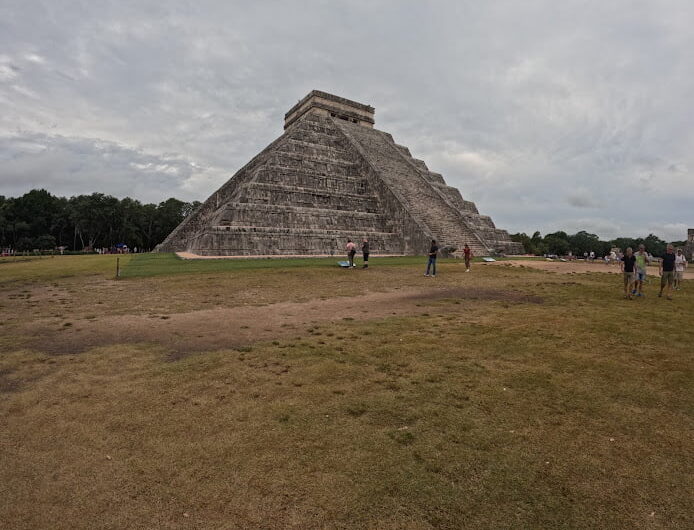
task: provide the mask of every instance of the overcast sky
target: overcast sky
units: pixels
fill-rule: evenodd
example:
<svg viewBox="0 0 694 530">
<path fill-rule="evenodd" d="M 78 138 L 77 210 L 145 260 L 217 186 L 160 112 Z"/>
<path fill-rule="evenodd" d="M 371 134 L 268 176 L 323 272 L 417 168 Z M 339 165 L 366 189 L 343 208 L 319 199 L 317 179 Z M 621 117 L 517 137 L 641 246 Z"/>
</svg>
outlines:
<svg viewBox="0 0 694 530">
<path fill-rule="evenodd" d="M 282 132 L 284 113 L 311 89 L 323 90 L 376 107 L 376 127 L 386 131 L 471 200 L 501 228 L 524 232 L 585 229 L 606 237 L 654 233 L 668 240 L 684 239 L 694 221 L 694 4 L 691 0 L 491 1 L 290 1 L 0 0 L 0 195 L 16 196 L 38 186 L 65 196 L 97 191 L 156 203 L 171 196 L 186 200 L 203 200 Z"/>
</svg>

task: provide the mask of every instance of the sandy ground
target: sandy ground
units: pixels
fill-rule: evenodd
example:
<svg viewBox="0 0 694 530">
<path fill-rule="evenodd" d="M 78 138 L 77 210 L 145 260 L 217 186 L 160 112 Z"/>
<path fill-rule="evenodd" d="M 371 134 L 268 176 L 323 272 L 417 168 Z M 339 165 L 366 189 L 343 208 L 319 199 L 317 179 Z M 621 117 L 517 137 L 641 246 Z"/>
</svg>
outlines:
<svg viewBox="0 0 694 530">
<path fill-rule="evenodd" d="M 285 302 L 261 306 L 245 305 L 162 315 L 151 314 L 141 315 L 106 316 L 71 329 L 58 330 L 47 320 L 32 323 L 30 346 L 39 351 L 56 354 L 73 354 L 98 346 L 126 343 L 148 343 L 163 346 L 174 358 L 191 352 L 240 347 L 259 341 L 307 336 L 307 329 L 321 323 L 367 320 L 392 316 L 408 316 L 432 311 L 432 303 L 452 298 L 453 303 L 435 306 L 438 313 L 465 310 L 464 300 L 495 300 L 519 303 L 543 303 L 541 298 L 510 291 L 469 287 L 409 289 L 369 293 L 356 297 L 344 297 L 299 303 Z"/>
<path fill-rule="evenodd" d="M 583 261 L 573 261 L 569 262 L 533 260 L 510 260 L 506 261 L 498 261 L 490 264 L 497 266 L 522 266 L 550 272 L 569 274 L 594 272 L 609 273 L 620 273 L 620 268 L 619 264 L 606 265 L 602 262 L 597 261 L 590 263 Z M 694 265 L 690 264 L 684 275 L 684 279 L 694 279 Z M 649 276 L 658 276 L 658 266 L 650 266 L 648 269 Z"/>
</svg>

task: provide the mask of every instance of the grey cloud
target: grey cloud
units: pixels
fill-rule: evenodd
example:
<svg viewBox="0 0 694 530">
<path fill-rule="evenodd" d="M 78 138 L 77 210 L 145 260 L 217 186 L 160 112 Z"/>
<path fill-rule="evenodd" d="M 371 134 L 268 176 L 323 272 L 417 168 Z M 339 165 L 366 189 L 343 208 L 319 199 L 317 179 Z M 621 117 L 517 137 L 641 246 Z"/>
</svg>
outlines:
<svg viewBox="0 0 694 530">
<path fill-rule="evenodd" d="M 584 189 L 578 189 L 566 196 L 566 202 L 571 206 L 578 208 L 596 208 L 604 205 L 604 203 L 597 194 Z"/>
<path fill-rule="evenodd" d="M 167 196 L 177 196 L 183 199 L 194 199 L 196 194 L 190 188 L 192 183 L 205 180 L 215 173 L 214 169 L 201 167 L 175 154 L 156 155 L 97 139 L 73 138 L 34 133 L 8 137 L 0 137 L 0 162 L 2 166 L 2 193 L 9 195 L 19 195 L 32 188 L 59 189 L 61 194 L 74 195 L 98 191 L 121 197 L 130 196 L 146 201 L 158 202 Z"/>
<path fill-rule="evenodd" d="M 0 135 L 17 141 L 2 144 L 17 158 L 11 170 L 0 166 L 0 193 L 21 193 L 38 183 L 59 194 L 80 193 L 88 189 L 129 194 L 148 201 L 174 196 L 202 200 L 282 131 L 283 112 L 314 87 L 376 106 L 376 126 L 387 131 L 472 200 L 500 226 L 515 231 L 568 229 L 575 208 L 590 209 L 606 231 L 620 222 L 627 235 L 637 228 L 693 225 L 691 173 L 694 166 L 694 108 L 689 101 L 694 89 L 694 67 L 689 57 L 694 41 L 688 22 L 694 19 L 694 5 L 686 0 L 659 3 L 553 1 L 476 3 L 445 1 L 435 3 L 388 1 L 321 2 L 249 2 L 207 1 L 62 3 L 31 0 L 0 5 Z M 16 142 L 44 134 L 57 151 L 33 152 Z M 96 146 L 101 142 L 122 148 L 107 161 Z"/>
</svg>

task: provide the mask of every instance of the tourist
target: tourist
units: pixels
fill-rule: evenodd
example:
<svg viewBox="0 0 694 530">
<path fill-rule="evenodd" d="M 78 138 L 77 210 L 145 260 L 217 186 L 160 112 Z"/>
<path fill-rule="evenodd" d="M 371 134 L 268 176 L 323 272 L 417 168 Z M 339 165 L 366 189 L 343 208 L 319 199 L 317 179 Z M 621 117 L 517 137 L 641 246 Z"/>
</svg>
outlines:
<svg viewBox="0 0 694 530">
<path fill-rule="evenodd" d="M 466 270 L 466 272 L 470 272 L 470 266 L 472 254 L 472 252 L 468 244 L 464 244 L 464 258 Z"/>
<path fill-rule="evenodd" d="M 682 282 L 685 270 L 687 267 L 687 261 L 682 251 L 682 249 L 678 249 L 675 256 L 675 275 L 674 284 L 675 290 L 679 291 L 681 288 L 681 282 Z"/>
<path fill-rule="evenodd" d="M 667 299 L 670 300 L 672 299 L 670 295 L 674 278 L 675 260 L 676 258 L 674 252 L 673 244 L 668 244 L 666 253 L 659 265 L 659 272 L 661 276 L 661 285 L 659 295 L 661 298 L 665 289 Z"/>
<path fill-rule="evenodd" d="M 347 244 L 345 248 L 347 252 L 348 261 L 350 269 L 355 267 L 354 262 L 354 257 L 356 253 L 356 247 L 354 243 L 349 238 Z"/>
<path fill-rule="evenodd" d="M 368 239 L 364 238 L 363 241 L 361 251 L 362 249 L 363 259 L 363 267 L 361 267 L 365 269 L 368 268 L 369 252 L 370 252 Z"/>
<path fill-rule="evenodd" d="M 591 250 L 589 254 L 589 261 L 594 261 L 595 257 L 595 252 Z"/>
<path fill-rule="evenodd" d="M 432 274 L 431 275 L 432 277 L 436 277 L 436 262 L 438 251 L 438 247 L 436 243 L 436 240 L 432 240 L 428 255 L 428 261 L 425 274 L 424 276 L 428 277 L 431 269 Z"/>
<path fill-rule="evenodd" d="M 626 248 L 626 253 L 622 258 L 620 263 L 621 271 L 623 272 L 624 288 L 624 298 L 632 299 L 632 291 L 635 274 L 636 256 L 633 255 L 633 251 L 631 247 Z"/>
<path fill-rule="evenodd" d="M 645 245 L 640 243 L 638 252 L 635 254 L 636 260 L 636 272 L 635 287 L 632 291 L 632 293 L 639 297 L 644 296 L 642 291 L 644 282 L 646 280 L 647 272 L 647 266 L 650 262 L 650 258 L 648 254 L 645 250 Z"/>
</svg>

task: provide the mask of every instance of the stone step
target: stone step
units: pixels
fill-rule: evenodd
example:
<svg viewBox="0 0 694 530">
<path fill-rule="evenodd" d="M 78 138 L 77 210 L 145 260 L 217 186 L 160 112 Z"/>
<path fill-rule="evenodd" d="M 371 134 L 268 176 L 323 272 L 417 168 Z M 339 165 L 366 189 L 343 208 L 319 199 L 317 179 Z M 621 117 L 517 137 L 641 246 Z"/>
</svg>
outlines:
<svg viewBox="0 0 694 530">
<path fill-rule="evenodd" d="M 392 232 L 392 221 L 382 213 L 303 207 L 269 204 L 259 204 L 234 202 L 226 205 L 224 209 L 218 216 L 215 225 L 224 226 L 273 226 L 291 228 L 305 228 L 318 229 L 322 227 L 330 229 L 388 232 Z"/>
<path fill-rule="evenodd" d="M 294 228 L 267 226 L 243 225 L 215 225 L 211 227 L 215 230 L 225 232 L 247 232 L 270 233 L 275 233 L 279 234 L 292 233 L 308 235 L 329 235 L 333 237 L 342 237 L 346 239 L 351 239 L 356 242 L 356 234 L 362 237 L 370 235 L 385 237 L 398 236 L 397 232 L 367 231 L 362 231 L 335 229 L 316 229 Z"/>
<path fill-rule="evenodd" d="M 286 132 L 287 135 L 299 134 L 303 132 L 319 133 L 324 135 L 337 137 L 339 136 L 331 125 L 322 120 L 313 120 L 314 116 L 305 115 L 302 119 L 294 123 Z"/>
<path fill-rule="evenodd" d="M 283 144 L 282 149 L 284 151 L 305 153 L 323 157 L 330 159 L 340 159 L 349 160 L 346 149 L 336 140 L 330 144 L 322 142 L 313 142 L 300 139 L 296 139 L 290 138 Z"/>
<path fill-rule="evenodd" d="M 280 164 L 290 167 L 306 167 L 310 170 L 314 165 L 323 167 L 327 166 L 337 168 L 341 167 L 353 169 L 356 165 L 355 161 L 346 159 L 332 158 L 315 154 L 305 154 L 297 152 L 287 151 L 284 147 L 277 150 L 272 156 L 273 159 L 279 161 Z"/>
<path fill-rule="evenodd" d="M 392 141 L 392 137 L 377 130 L 353 126 L 349 124 L 338 123 L 339 127 L 351 138 L 357 142 L 371 163 L 377 170 L 386 183 L 405 203 L 405 207 L 420 224 L 426 227 L 442 246 L 451 245 L 457 247 L 460 242 L 467 240 L 470 247 L 479 247 L 481 251 L 485 247 L 466 225 L 459 212 L 444 199 L 427 177 L 431 178 L 425 164 L 405 155 L 404 150 Z"/>
<path fill-rule="evenodd" d="M 347 176 L 328 176 L 319 172 L 303 169 L 289 168 L 269 165 L 263 168 L 257 172 L 254 182 L 260 183 L 275 184 L 312 189 L 329 190 L 339 193 L 362 194 L 367 192 L 367 182 L 363 177 Z"/>
<path fill-rule="evenodd" d="M 369 239 L 371 252 L 381 254 L 403 254 L 407 250 L 402 236 L 396 233 L 361 230 L 320 230 L 281 228 L 262 226 L 217 226 L 200 235 L 195 241 L 192 249 L 196 254 L 205 255 L 333 255 L 343 260 L 345 255 L 344 246 L 349 238 L 358 244 L 365 237 Z"/>
<path fill-rule="evenodd" d="M 355 166 L 355 161 L 348 158 L 341 158 L 326 152 L 322 152 L 318 149 L 314 150 L 308 150 L 294 149 L 293 144 L 289 143 L 283 145 L 275 152 L 274 156 L 279 158 L 302 162 L 310 167 L 311 163 L 326 164 L 330 164 L 334 166 L 338 166 L 351 167 Z"/>
<path fill-rule="evenodd" d="M 363 211 L 376 213 L 380 211 L 377 197 L 372 194 L 368 195 L 364 193 L 346 193 L 327 188 L 321 189 L 255 182 L 243 185 L 243 190 L 237 202 L 246 203 L 267 204 L 332 209 L 338 210 Z"/>
</svg>

